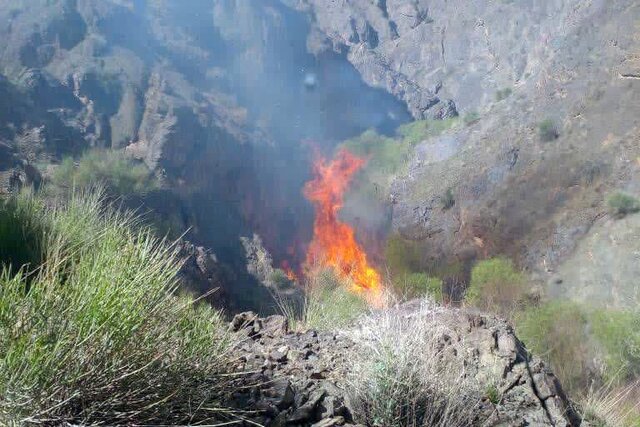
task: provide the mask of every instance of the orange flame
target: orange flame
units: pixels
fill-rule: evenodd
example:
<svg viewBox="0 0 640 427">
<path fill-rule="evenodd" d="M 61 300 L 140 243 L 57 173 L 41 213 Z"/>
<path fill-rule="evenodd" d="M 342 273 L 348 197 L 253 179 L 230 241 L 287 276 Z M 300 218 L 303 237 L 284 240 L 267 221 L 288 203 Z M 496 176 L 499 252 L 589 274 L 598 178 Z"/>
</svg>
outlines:
<svg viewBox="0 0 640 427">
<path fill-rule="evenodd" d="M 376 300 L 381 295 L 382 287 L 379 273 L 367 263 L 367 254 L 356 241 L 354 231 L 352 227 L 338 219 L 338 213 L 343 205 L 343 198 L 353 176 L 365 163 L 364 159 L 357 157 L 347 150 L 343 149 L 336 154 L 334 161 L 328 162 L 322 157 L 318 156 L 314 162 L 314 178 L 304 186 L 304 196 L 314 204 L 315 210 L 314 235 L 307 253 L 307 265 L 314 265 L 318 263 L 331 267 L 340 277 L 350 279 L 353 284 L 353 290 L 359 292 L 366 292 Z"/>
</svg>

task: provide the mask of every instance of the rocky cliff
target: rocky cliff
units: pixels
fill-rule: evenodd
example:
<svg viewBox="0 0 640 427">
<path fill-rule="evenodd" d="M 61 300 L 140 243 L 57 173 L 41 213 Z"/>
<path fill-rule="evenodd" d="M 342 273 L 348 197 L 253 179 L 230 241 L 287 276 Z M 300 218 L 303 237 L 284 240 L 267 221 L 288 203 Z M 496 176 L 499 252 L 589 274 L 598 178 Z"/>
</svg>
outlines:
<svg viewBox="0 0 640 427">
<path fill-rule="evenodd" d="M 430 261 L 452 263 L 506 253 L 537 274 L 541 280 L 560 284 L 564 279 L 555 272 L 595 223 L 607 229 L 605 198 L 619 188 L 637 194 L 640 169 L 638 143 L 640 96 L 640 7 L 635 1 L 423 1 L 405 0 L 332 2 L 303 0 L 288 3 L 314 16 L 309 45 L 314 52 L 329 49 L 343 51 L 369 84 L 384 88 L 406 102 L 415 118 L 450 116 L 457 110 L 466 125 L 417 145 L 407 170 L 396 177 L 389 203 L 393 205 L 393 228 L 405 238 L 420 242 Z M 634 265 L 632 247 L 624 247 L 621 263 Z M 456 201 L 452 209 L 444 209 L 442 201 L 449 190 Z M 589 278 L 573 276 L 570 288 L 580 288 Z M 601 264 L 605 275 L 617 274 Z M 544 126 L 551 128 L 551 135 L 543 135 Z"/>
<path fill-rule="evenodd" d="M 359 324 L 341 331 L 319 332 L 311 330 L 304 332 L 289 331 L 287 319 L 281 316 L 261 318 L 250 312 L 237 315 L 232 322 L 232 329 L 245 338 L 237 350 L 240 369 L 254 373 L 245 379 L 247 392 L 236 395 L 236 403 L 243 408 L 257 410 L 260 416 L 253 420 L 271 426 L 292 425 L 335 426 L 363 423 L 349 379 L 360 362 L 359 353 L 368 351 L 351 337 Z M 425 334 L 422 323 L 447 325 L 445 329 L 432 328 L 429 339 L 439 348 L 439 354 L 446 360 L 456 360 L 464 370 L 463 377 L 485 385 L 469 408 L 463 409 L 472 413 L 468 423 L 460 424 L 453 421 L 451 425 L 514 426 L 578 426 L 580 422 L 556 377 L 538 358 L 530 355 L 505 322 L 495 317 L 477 313 L 434 307 L 426 307 L 424 302 L 416 301 L 395 308 L 391 312 L 374 314 L 373 322 L 377 327 L 384 328 L 375 316 L 391 316 L 401 322 L 408 329 L 400 334 Z M 495 397 L 487 396 L 487 383 L 495 390 Z M 420 361 L 420 355 L 408 355 Z M 364 354 L 365 358 L 376 357 Z M 427 354 L 431 349 L 423 348 Z"/>
</svg>

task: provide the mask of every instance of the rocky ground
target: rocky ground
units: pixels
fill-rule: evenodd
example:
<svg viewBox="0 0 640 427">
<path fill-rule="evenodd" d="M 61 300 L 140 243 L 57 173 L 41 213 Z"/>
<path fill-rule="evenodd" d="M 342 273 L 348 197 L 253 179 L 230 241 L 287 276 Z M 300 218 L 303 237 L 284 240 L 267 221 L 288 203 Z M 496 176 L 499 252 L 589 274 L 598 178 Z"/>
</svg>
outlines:
<svg viewBox="0 0 640 427">
<path fill-rule="evenodd" d="M 302 332 L 290 331 L 286 317 L 274 315 L 263 319 L 251 312 L 236 315 L 230 326 L 244 339 L 237 349 L 238 369 L 251 373 L 246 380 L 250 391 L 236 395 L 236 404 L 246 410 L 257 411 L 258 415 L 252 420 L 268 426 L 300 425 L 313 426 L 328 426 L 353 425 L 359 422 L 350 399 L 347 381 L 350 366 L 358 349 L 346 331 L 326 332 L 308 331 Z M 499 392 L 500 400 L 491 402 L 488 397 L 477 403 L 475 425 L 492 426 L 578 426 L 580 422 L 556 377 L 538 358 L 529 354 L 507 323 L 493 316 L 461 310 L 434 307 L 430 312 L 419 310 L 421 302 L 411 302 L 394 309 L 394 315 L 406 317 L 418 316 L 433 316 L 446 322 L 454 333 L 438 337 L 447 355 L 463 359 L 471 375 L 478 379 L 497 377 L 496 386 Z"/>
</svg>

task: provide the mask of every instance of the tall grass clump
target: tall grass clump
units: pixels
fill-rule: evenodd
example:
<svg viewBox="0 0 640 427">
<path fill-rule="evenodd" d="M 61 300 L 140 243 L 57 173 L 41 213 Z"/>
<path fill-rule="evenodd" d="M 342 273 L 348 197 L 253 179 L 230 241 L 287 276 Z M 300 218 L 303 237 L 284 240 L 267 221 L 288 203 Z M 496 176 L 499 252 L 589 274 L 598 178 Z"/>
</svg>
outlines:
<svg viewBox="0 0 640 427">
<path fill-rule="evenodd" d="M 354 406 L 356 420 L 362 424 L 376 426 L 443 426 L 451 427 L 472 425 L 477 405 L 482 398 L 481 389 L 466 371 L 463 362 L 444 354 L 440 339 L 452 333 L 444 322 L 436 320 L 426 312 L 410 317 L 387 311 L 381 314 L 368 316 L 359 323 L 359 328 L 350 330 L 350 337 L 355 343 L 358 350 L 350 361 L 350 373 L 347 379 L 347 391 Z"/>
<path fill-rule="evenodd" d="M 144 194 L 154 189 L 157 185 L 151 172 L 143 163 L 137 162 L 127 156 L 124 152 L 115 150 L 94 149 L 86 152 L 77 160 L 67 157 L 55 171 L 52 177 L 52 189 L 62 190 L 72 188 L 85 188 L 97 185 L 102 185 L 111 192 L 119 195 Z"/>
<path fill-rule="evenodd" d="M 104 206 L 101 190 L 91 193 L 76 193 L 63 205 L 47 208 L 33 196 L 24 196 L 2 205 L 0 218 L 12 218 L 24 232 L 10 234 L 27 253 L 40 254 L 41 264 L 8 268 L 3 254 L 0 279 L 0 425 L 51 424 L 113 425 L 118 424 L 188 424 L 229 418 L 230 413 L 220 408 L 230 385 L 226 371 L 230 339 L 218 313 L 185 297 L 176 297 L 178 284 L 176 276 L 180 266 L 175 247 L 156 238 L 129 213 L 121 213 Z"/>
<path fill-rule="evenodd" d="M 640 425 L 640 383 L 636 382 L 622 387 L 615 387 L 610 383 L 597 390 L 591 390 L 581 404 L 581 413 L 583 420 L 593 426 L 600 427 L 636 427 Z"/>
</svg>

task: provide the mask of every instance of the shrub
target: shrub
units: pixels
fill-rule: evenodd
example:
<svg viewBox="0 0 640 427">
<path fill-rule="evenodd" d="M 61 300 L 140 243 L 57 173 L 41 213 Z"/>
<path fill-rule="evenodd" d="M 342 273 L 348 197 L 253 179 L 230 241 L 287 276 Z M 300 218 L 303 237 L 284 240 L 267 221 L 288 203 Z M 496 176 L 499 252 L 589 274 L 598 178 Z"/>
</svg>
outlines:
<svg viewBox="0 0 640 427">
<path fill-rule="evenodd" d="M 385 246 L 384 255 L 387 267 L 393 277 L 401 279 L 407 274 L 421 270 L 422 264 L 422 252 L 419 243 L 405 238 L 398 234 L 393 234 L 387 238 Z"/>
<path fill-rule="evenodd" d="M 430 120 L 430 119 L 411 122 L 400 126 L 396 132 L 398 136 L 402 137 L 402 142 L 409 146 L 414 146 L 428 138 L 440 135 L 443 132 L 451 128 L 458 122 L 458 118 L 448 118 L 450 119 L 436 120 Z"/>
<path fill-rule="evenodd" d="M 443 299 L 442 280 L 437 278 L 431 277 L 424 273 L 410 273 L 404 275 L 401 280 L 394 281 L 395 288 L 403 297 L 408 299 L 426 296 L 428 296 L 437 302 L 441 303 Z"/>
<path fill-rule="evenodd" d="M 522 300 L 526 293 L 525 279 L 521 273 L 515 269 L 514 265 L 510 260 L 502 258 L 495 258 L 478 262 L 473 268 L 471 272 L 471 276 L 470 285 L 465 294 L 465 302 L 476 306 L 482 309 L 499 313 L 499 314 L 509 316 Z"/>
<path fill-rule="evenodd" d="M 443 355 L 440 338 L 452 334 L 448 326 L 425 313 L 409 317 L 400 316 L 391 312 L 385 312 L 376 316 L 372 315 L 365 317 L 358 327 L 350 331 L 350 337 L 356 344 L 357 352 L 350 360 L 350 370 L 347 380 L 347 390 L 354 408 L 356 421 L 365 425 L 378 426 L 465 426 L 472 425 L 474 410 L 482 398 L 481 388 L 466 375 L 462 360 Z"/>
<path fill-rule="evenodd" d="M 338 277 L 332 269 L 328 268 L 310 272 L 307 277 L 307 294 L 302 316 L 298 323 L 300 327 L 321 330 L 329 330 L 349 326 L 369 308 L 363 296 L 350 290 L 351 283 Z"/>
<path fill-rule="evenodd" d="M 507 87 L 496 91 L 495 97 L 497 102 L 499 102 L 507 98 L 511 95 L 513 91 L 511 88 Z"/>
<path fill-rule="evenodd" d="M 557 139 L 560 135 L 556 125 L 552 119 L 546 119 L 541 122 L 538 126 L 539 135 L 542 141 L 549 142 Z"/>
<path fill-rule="evenodd" d="M 2 269 L 0 276 L 0 424 L 108 424 L 187 424 L 227 418 L 230 413 L 221 408 L 230 380 L 224 374 L 229 364 L 226 355 L 230 340 L 219 314 L 207 306 L 197 305 L 191 299 L 176 296 L 178 263 L 176 248 L 155 238 L 128 215 L 104 206 L 101 194 L 75 194 L 63 207 L 47 208 L 34 199 L 16 199 L 2 207 L 2 217 L 13 217 L 23 228 L 42 230 L 35 235 L 26 235 L 23 244 L 43 253 L 42 262 L 27 280 L 25 270 Z"/>
<path fill-rule="evenodd" d="M 475 111 L 471 111 L 471 112 L 466 113 L 463 118 L 463 121 L 466 126 L 469 126 L 479 121 L 480 119 L 480 115 L 479 113 Z"/>
<path fill-rule="evenodd" d="M 99 184 L 104 186 L 110 191 L 119 195 L 138 194 L 143 194 L 154 189 L 156 185 L 151 172 L 144 164 L 136 162 L 128 157 L 123 151 L 117 151 L 96 149 L 86 152 L 77 162 L 70 158 L 65 159 L 55 171 L 52 178 L 53 185 L 58 189 L 81 188 L 87 188 Z"/>
<path fill-rule="evenodd" d="M 611 381 L 624 381 L 640 375 L 640 313 L 626 310 L 597 309 L 590 315 L 591 329 L 594 337 L 603 347 L 606 366 L 605 376 Z"/>
<path fill-rule="evenodd" d="M 590 364 L 589 339 L 587 332 L 588 320 L 583 310 L 574 303 L 566 301 L 553 301 L 539 306 L 527 308 L 519 313 L 515 318 L 516 331 L 518 336 L 528 348 L 548 361 L 566 389 L 575 393 L 586 390 L 588 386 L 588 369 Z"/>
<path fill-rule="evenodd" d="M 609 197 L 608 202 L 609 209 L 611 214 L 617 218 L 622 218 L 627 215 L 635 213 L 640 212 L 640 200 L 628 194 L 620 192 L 617 192 Z"/>
<path fill-rule="evenodd" d="M 455 197 L 451 188 L 449 188 L 442 197 L 441 201 L 443 210 L 448 210 L 452 208 L 455 204 Z"/>
</svg>

